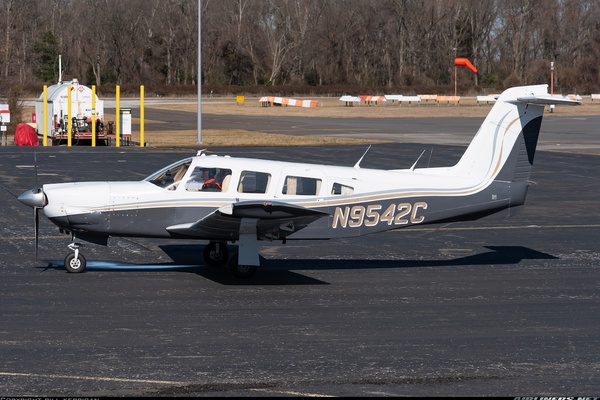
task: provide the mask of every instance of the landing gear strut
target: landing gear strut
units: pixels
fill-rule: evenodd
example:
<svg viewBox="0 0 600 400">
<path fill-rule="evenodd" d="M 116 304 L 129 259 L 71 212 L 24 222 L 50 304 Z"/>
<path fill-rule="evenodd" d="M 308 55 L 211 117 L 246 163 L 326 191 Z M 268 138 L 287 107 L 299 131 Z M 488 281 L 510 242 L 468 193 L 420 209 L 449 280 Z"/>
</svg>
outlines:
<svg viewBox="0 0 600 400">
<path fill-rule="evenodd" d="M 255 274 L 260 263 L 259 259 L 257 233 L 257 219 L 243 218 L 240 223 L 238 254 L 232 257 L 229 267 L 229 271 L 234 277 L 244 279 L 250 278 Z"/>
<path fill-rule="evenodd" d="M 86 267 L 86 260 L 84 256 L 80 253 L 79 249 L 82 245 L 74 242 L 68 245 L 69 249 L 73 250 L 73 252 L 67 255 L 64 261 L 64 266 L 67 271 L 71 273 L 80 273 L 84 271 Z"/>
<path fill-rule="evenodd" d="M 256 272 L 257 268 L 260 264 L 258 250 L 257 227 L 258 219 L 246 218 L 242 218 L 240 222 L 238 253 L 232 256 L 227 270 L 236 278 L 247 279 L 253 276 Z M 229 256 L 229 252 L 226 241 L 210 241 L 204 249 L 203 255 L 205 263 L 210 266 L 223 266 L 227 263 Z"/>
<path fill-rule="evenodd" d="M 229 257 L 229 253 L 226 242 L 221 242 L 211 241 L 205 248 L 203 254 L 204 260 L 208 266 L 212 266 L 219 267 L 225 265 Z"/>
</svg>

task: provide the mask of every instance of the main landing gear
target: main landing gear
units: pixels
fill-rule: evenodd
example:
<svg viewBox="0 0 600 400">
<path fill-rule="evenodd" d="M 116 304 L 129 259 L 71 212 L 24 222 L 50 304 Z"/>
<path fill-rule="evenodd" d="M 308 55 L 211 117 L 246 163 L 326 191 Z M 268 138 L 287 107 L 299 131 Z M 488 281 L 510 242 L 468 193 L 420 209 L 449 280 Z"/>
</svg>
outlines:
<svg viewBox="0 0 600 400">
<path fill-rule="evenodd" d="M 230 274 L 237 278 L 244 279 L 250 278 L 255 274 L 260 263 L 258 250 L 257 227 L 257 219 L 246 218 L 242 218 L 240 222 L 238 253 L 232 256 L 228 267 Z M 204 253 L 204 260 L 208 266 L 224 266 L 228 259 L 228 251 L 226 242 L 211 241 L 205 248 Z"/>
<path fill-rule="evenodd" d="M 208 266 L 220 267 L 226 264 L 226 263 L 229 258 L 229 253 L 228 248 L 226 242 L 221 242 L 211 241 L 205 248 L 203 254 L 204 260 Z"/>
<path fill-rule="evenodd" d="M 239 264 L 239 256 L 237 252 L 229 259 L 229 251 L 226 242 L 219 242 L 211 241 L 205 248 L 203 252 L 204 262 L 211 267 L 221 267 L 226 265 L 228 260 L 229 260 L 229 264 L 227 267 L 230 274 L 237 278 L 244 279 L 251 278 L 256 273 L 257 267 L 256 265 L 243 265 Z"/>
<path fill-rule="evenodd" d="M 86 267 L 86 261 L 85 257 L 81 254 L 79 249 L 83 245 L 74 242 L 68 245 L 69 249 L 74 252 L 69 254 L 65 257 L 64 266 L 67 271 L 71 273 L 80 273 L 84 271 Z"/>
<path fill-rule="evenodd" d="M 257 265 L 244 265 L 239 263 L 239 258 L 237 253 L 232 258 L 228 267 L 230 274 L 237 278 L 242 279 L 248 279 L 252 277 L 256 273 L 257 269 Z"/>
</svg>

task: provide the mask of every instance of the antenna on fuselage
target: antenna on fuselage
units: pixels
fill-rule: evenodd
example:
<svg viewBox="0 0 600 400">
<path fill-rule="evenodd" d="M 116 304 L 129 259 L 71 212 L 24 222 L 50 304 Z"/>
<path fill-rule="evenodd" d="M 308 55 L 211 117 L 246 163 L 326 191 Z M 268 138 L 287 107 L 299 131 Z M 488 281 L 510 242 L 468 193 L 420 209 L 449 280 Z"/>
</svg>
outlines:
<svg viewBox="0 0 600 400">
<path fill-rule="evenodd" d="M 417 159 L 412 166 L 411 165 L 410 171 L 414 171 L 414 169 L 416 166 L 418 162 L 425 152 L 427 150 L 423 150 L 419 157 Z"/>
<path fill-rule="evenodd" d="M 369 146 L 362 156 L 357 162 L 354 166 L 354 168 L 360 168 L 360 164 L 367 153 L 371 147 L 371 145 L 369 145 Z"/>
</svg>

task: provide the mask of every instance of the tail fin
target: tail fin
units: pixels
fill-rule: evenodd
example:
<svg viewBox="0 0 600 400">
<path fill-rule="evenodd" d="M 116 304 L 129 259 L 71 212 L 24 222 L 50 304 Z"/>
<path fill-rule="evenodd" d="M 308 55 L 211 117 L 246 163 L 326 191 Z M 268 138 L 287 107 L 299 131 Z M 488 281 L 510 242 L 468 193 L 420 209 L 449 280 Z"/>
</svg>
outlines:
<svg viewBox="0 0 600 400">
<path fill-rule="evenodd" d="M 561 96 L 552 96 L 547 93 L 547 85 L 530 86 L 516 87 L 508 89 L 501 94 L 471 143 L 457 164 L 451 168 L 453 173 L 483 181 L 499 180 L 512 182 L 519 181 L 528 181 L 534 157 L 545 105 L 556 104 L 576 105 L 580 103 Z"/>
</svg>

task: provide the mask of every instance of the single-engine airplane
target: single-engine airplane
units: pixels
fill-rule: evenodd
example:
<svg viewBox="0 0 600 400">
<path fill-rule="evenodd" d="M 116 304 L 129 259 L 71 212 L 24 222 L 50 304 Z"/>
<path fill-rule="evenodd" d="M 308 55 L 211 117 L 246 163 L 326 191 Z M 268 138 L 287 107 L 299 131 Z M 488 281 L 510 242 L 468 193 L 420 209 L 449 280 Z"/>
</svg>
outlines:
<svg viewBox="0 0 600 400">
<path fill-rule="evenodd" d="M 76 239 L 106 245 L 109 237 L 178 238 L 208 240 L 203 256 L 209 266 L 224 266 L 229 260 L 227 242 L 238 243 L 238 252 L 230 258 L 229 271 L 237 278 L 251 278 L 259 265 L 258 240 L 277 240 L 325 239 L 360 236 L 409 226 L 476 219 L 509 209 L 507 215 L 524 204 L 545 105 L 576 105 L 580 102 L 548 94 L 546 84 L 510 88 L 501 94 L 458 163 L 449 167 L 415 168 L 383 170 L 360 168 L 361 159 L 353 166 L 336 166 L 207 155 L 203 152 L 170 165 L 137 182 L 80 182 L 49 184 L 27 191 L 18 197 L 20 201 L 34 209 L 35 236 L 37 249 L 39 209 L 63 231 L 71 234 L 72 240 L 64 264 L 68 272 L 82 272 L 87 266 Z"/>
</svg>

